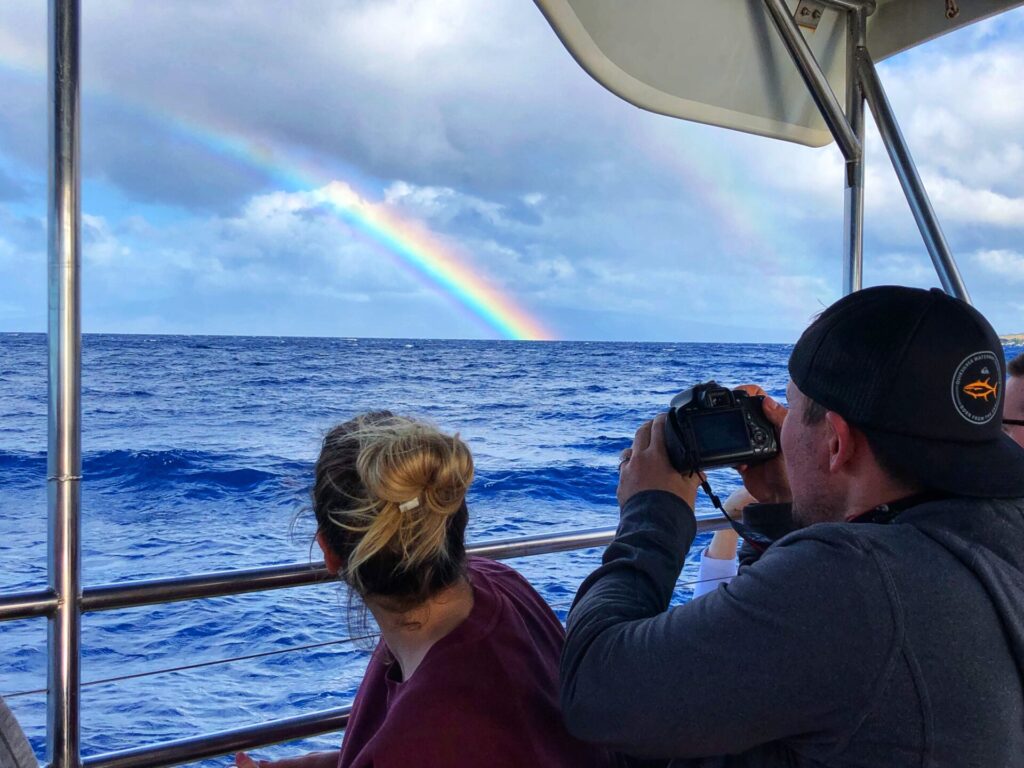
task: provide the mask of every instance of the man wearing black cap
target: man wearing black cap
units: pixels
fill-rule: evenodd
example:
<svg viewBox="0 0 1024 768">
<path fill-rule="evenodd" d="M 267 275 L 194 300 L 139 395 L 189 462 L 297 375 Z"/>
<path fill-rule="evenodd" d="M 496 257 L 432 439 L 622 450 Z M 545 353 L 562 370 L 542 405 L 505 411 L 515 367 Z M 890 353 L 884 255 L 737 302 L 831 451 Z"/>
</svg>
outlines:
<svg viewBox="0 0 1024 768">
<path fill-rule="evenodd" d="M 750 515 L 792 532 L 772 544 L 729 584 L 696 601 L 668 610 L 668 604 L 695 532 L 693 511 L 698 481 L 673 471 L 663 445 L 663 416 L 641 427 L 622 464 L 619 488 L 621 523 L 600 567 L 583 583 L 569 617 L 562 666 L 564 714 L 575 735 L 671 766 L 1024 766 L 1024 451 L 1003 432 L 1003 349 L 987 321 L 969 305 L 934 291 L 882 286 L 852 294 L 827 309 L 803 334 L 790 357 L 789 410 L 766 400 L 766 414 L 781 430 L 782 457 L 746 471 L 744 481 L 754 497 L 774 503 L 752 507 Z"/>
</svg>

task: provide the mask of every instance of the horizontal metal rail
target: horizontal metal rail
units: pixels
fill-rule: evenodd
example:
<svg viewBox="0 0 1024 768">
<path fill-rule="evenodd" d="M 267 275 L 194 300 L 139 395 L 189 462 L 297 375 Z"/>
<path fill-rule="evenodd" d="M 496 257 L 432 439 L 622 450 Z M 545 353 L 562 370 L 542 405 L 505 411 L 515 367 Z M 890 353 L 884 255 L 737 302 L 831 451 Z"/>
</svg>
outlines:
<svg viewBox="0 0 1024 768">
<path fill-rule="evenodd" d="M 167 742 L 154 746 L 147 746 L 82 758 L 82 768 L 134 768 L 168 766 L 200 760 L 277 743 L 302 739 L 321 734 L 345 730 L 352 707 L 347 706 L 210 734 Z"/>
<path fill-rule="evenodd" d="M 104 585 L 85 588 L 81 603 L 83 612 L 92 612 L 187 600 L 207 598 L 318 584 L 332 580 L 322 562 L 315 562 L 203 574 L 186 577 Z M 541 534 L 480 542 L 467 547 L 469 554 L 496 559 L 504 559 L 561 552 L 608 545 L 616 531 L 611 527 Z M 47 589 L 4 596 L 0 595 L 0 621 L 50 615 L 56 605 L 56 596 Z M 729 524 L 716 513 L 697 516 L 697 530 L 702 533 L 723 528 Z"/>
<path fill-rule="evenodd" d="M 85 588 L 82 601 L 83 612 L 93 612 L 194 599 L 198 599 L 317 584 L 331 579 L 322 562 L 311 562 L 242 570 L 211 573 L 139 582 L 118 583 Z"/>
<path fill-rule="evenodd" d="M 0 621 L 14 619 L 50 616 L 56 608 L 58 600 L 55 592 L 47 589 L 37 591 L 0 595 Z"/>
</svg>

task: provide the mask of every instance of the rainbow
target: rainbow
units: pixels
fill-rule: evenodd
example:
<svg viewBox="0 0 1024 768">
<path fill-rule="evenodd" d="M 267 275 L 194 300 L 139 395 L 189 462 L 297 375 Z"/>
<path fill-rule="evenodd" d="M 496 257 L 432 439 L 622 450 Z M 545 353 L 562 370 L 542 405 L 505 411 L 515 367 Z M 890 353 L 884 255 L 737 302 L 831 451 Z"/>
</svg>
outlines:
<svg viewBox="0 0 1024 768">
<path fill-rule="evenodd" d="M 315 165 L 300 159 L 298 153 L 287 151 L 282 145 L 249 137 L 227 126 L 170 115 L 155 106 L 133 102 L 90 88 L 91 94 L 108 99 L 125 109 L 157 124 L 177 137 L 257 170 L 290 192 L 301 191 L 309 192 L 349 227 L 393 254 L 401 265 L 423 283 L 466 311 L 502 338 L 517 340 L 550 340 L 556 337 L 542 321 L 528 312 L 513 299 L 468 265 L 452 247 L 418 223 L 398 216 L 386 203 L 371 202 L 360 195 L 348 184 L 338 180 Z M 13 74 L 28 75 L 36 79 L 43 77 L 42 66 L 13 54 L 0 57 L 0 68 Z"/>
<path fill-rule="evenodd" d="M 348 184 L 337 180 L 311 163 L 302 161 L 296 153 L 287 153 L 278 145 L 245 137 L 223 126 L 214 127 L 160 114 L 163 124 L 173 129 L 175 134 L 263 172 L 273 181 L 290 191 L 311 190 L 315 200 L 334 212 L 343 222 L 397 256 L 401 263 L 424 282 L 463 307 L 505 338 L 516 340 L 550 340 L 556 337 L 546 326 L 458 258 L 453 249 L 416 222 L 399 217 L 387 205 L 366 200 Z"/>
</svg>

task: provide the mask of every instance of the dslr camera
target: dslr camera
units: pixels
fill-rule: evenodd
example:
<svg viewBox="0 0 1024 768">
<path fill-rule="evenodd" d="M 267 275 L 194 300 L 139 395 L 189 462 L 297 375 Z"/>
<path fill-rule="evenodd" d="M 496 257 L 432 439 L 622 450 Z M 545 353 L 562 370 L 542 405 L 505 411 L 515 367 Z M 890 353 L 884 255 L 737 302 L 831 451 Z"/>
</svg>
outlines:
<svg viewBox="0 0 1024 768">
<path fill-rule="evenodd" d="M 668 456 L 673 467 L 682 474 L 690 474 L 702 469 L 760 463 L 776 456 L 780 450 L 773 426 L 766 418 L 763 408 L 764 396 L 752 396 L 742 390 L 728 390 L 712 380 L 683 391 L 672 398 L 668 412 L 665 439 Z"/>
</svg>

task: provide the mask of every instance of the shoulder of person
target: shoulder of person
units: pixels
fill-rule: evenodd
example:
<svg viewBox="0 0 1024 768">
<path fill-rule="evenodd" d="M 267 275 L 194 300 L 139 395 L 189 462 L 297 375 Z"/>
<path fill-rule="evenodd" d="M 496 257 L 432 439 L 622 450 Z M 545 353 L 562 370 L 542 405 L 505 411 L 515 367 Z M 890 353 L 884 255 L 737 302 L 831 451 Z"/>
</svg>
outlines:
<svg viewBox="0 0 1024 768">
<path fill-rule="evenodd" d="M 490 581 L 507 587 L 512 586 L 522 588 L 532 592 L 536 591 L 530 582 L 515 569 L 501 562 L 487 558 L 475 556 L 470 556 L 467 562 L 467 568 L 471 575 L 480 575 Z"/>
<path fill-rule="evenodd" d="M 494 576 L 501 576 L 512 574 L 522 578 L 513 568 L 499 561 L 484 557 L 472 555 L 467 558 L 467 567 L 471 573 L 481 573 Z"/>
<path fill-rule="evenodd" d="M 729 584 L 705 597 L 759 606 L 760 615 L 785 616 L 791 627 L 813 628 L 834 647 L 843 647 L 858 659 L 891 647 L 897 639 L 901 608 L 892 573 L 891 550 L 858 531 L 859 524 L 820 523 L 792 533 L 770 546 L 756 562 L 740 568 L 738 574 Z M 714 608 L 716 603 L 708 602 L 704 608 Z"/>
<path fill-rule="evenodd" d="M 791 532 L 783 537 L 773 546 L 778 547 L 789 547 L 801 544 L 817 544 L 821 546 L 856 553 L 866 553 L 875 547 L 879 537 L 888 538 L 894 534 L 894 526 L 866 523 L 830 522 L 828 523 L 817 523 Z"/>
<path fill-rule="evenodd" d="M 550 625 L 562 634 L 562 625 L 557 616 L 542 595 L 522 574 L 505 564 L 483 558 L 471 557 L 467 566 L 476 589 L 483 586 L 484 592 L 492 596 L 505 609 L 509 609 L 524 619 Z"/>
<path fill-rule="evenodd" d="M 768 548 L 756 563 L 741 570 L 741 574 L 749 568 L 778 569 L 804 581 L 845 582 L 859 589 L 874 589 L 888 591 L 888 578 L 884 573 L 890 548 L 883 543 L 906 534 L 896 530 L 897 526 L 886 526 L 857 523 L 818 523 L 788 534 Z"/>
</svg>

